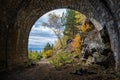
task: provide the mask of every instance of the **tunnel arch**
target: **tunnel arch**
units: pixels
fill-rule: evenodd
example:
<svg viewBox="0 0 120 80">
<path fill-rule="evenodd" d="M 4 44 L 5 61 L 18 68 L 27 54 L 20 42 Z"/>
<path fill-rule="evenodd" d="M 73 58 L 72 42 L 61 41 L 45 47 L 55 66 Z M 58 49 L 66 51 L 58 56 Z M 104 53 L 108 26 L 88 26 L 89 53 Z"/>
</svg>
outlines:
<svg viewBox="0 0 120 80">
<path fill-rule="evenodd" d="M 18 2 L 14 0 L 8 0 L 10 1 L 5 0 L 1 1 L 0 7 L 1 7 L 0 11 L 3 13 L 0 13 L 1 17 L 1 34 L 2 38 L 0 40 L 3 46 L 2 47 L 0 50 L 0 56 L 4 54 L 4 56 L 3 60 L 1 59 L 0 61 L 7 62 L 2 64 L 6 65 L 0 68 L 0 69 L 7 68 L 12 68 L 17 66 L 18 65 L 22 65 L 23 63 L 27 61 L 27 49 L 29 33 L 32 27 L 32 26 L 38 18 L 47 12 L 51 11 L 50 10 L 62 8 L 67 8 L 71 9 L 76 10 L 84 14 L 89 18 L 91 19 L 92 18 L 96 20 L 103 26 L 107 26 L 109 33 L 112 46 L 112 49 L 114 53 L 116 61 L 116 68 L 120 68 L 120 57 L 119 50 L 120 46 L 119 39 L 119 30 L 118 30 L 120 26 L 119 21 L 119 16 L 118 18 L 120 11 L 117 9 L 119 9 L 119 5 L 120 1 L 118 0 L 103 0 L 105 1 L 99 0 L 75 0 L 77 1 L 71 0 L 55 0 L 57 1 L 41 0 L 36 1 L 30 0 L 25 0 L 27 1 L 19 0 Z M 7 36 L 7 38 L 3 36 L 4 32 Z M 7 30 L 7 34 L 6 32 Z M 7 14 L 8 13 L 10 14 Z M 4 41 L 5 40 L 7 41 Z"/>
</svg>

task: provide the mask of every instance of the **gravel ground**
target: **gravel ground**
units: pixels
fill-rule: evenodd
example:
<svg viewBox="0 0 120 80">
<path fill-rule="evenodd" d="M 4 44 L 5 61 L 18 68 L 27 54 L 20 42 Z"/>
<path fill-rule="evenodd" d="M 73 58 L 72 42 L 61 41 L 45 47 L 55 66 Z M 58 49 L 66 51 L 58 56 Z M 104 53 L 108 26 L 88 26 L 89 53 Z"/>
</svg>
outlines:
<svg viewBox="0 0 120 80">
<path fill-rule="evenodd" d="M 115 74 L 113 73 L 109 73 L 102 71 L 101 72 L 97 71 L 96 72 L 98 73 L 94 74 L 81 74 L 83 75 L 75 74 L 71 74 L 71 73 L 73 70 L 73 68 L 69 66 L 70 67 L 65 67 L 61 69 L 57 70 L 54 67 L 54 66 L 49 63 L 48 60 L 41 60 L 41 61 L 37 63 L 37 65 L 32 66 L 21 70 L 17 70 L 3 73 L 0 73 L 0 80 L 115 80 Z"/>
</svg>

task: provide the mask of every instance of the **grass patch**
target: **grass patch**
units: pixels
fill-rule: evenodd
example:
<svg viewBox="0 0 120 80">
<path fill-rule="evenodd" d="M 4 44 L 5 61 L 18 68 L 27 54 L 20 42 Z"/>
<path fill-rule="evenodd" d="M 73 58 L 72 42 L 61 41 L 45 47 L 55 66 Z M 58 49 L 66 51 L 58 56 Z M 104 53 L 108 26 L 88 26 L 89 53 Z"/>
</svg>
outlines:
<svg viewBox="0 0 120 80">
<path fill-rule="evenodd" d="M 40 60 L 42 57 L 41 53 L 37 52 L 34 52 L 32 51 L 28 53 L 28 58 L 30 63 L 35 63 L 39 61 L 40 61 Z"/>
<path fill-rule="evenodd" d="M 54 55 L 54 56 L 49 59 L 49 62 L 57 68 L 58 67 L 66 65 L 64 64 L 69 64 L 73 62 L 74 58 L 76 55 L 76 54 L 67 53 L 61 52 L 62 53 L 58 53 Z"/>
</svg>

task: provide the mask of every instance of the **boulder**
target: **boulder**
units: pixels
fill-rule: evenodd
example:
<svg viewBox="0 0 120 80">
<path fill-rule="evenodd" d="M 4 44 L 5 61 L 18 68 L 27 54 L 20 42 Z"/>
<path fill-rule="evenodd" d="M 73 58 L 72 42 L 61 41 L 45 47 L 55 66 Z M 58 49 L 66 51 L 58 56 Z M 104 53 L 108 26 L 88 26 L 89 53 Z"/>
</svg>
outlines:
<svg viewBox="0 0 120 80">
<path fill-rule="evenodd" d="M 103 28 L 99 31 L 96 29 L 94 29 L 88 32 L 87 33 L 84 38 L 83 43 L 83 47 L 81 55 L 82 53 L 82 60 L 83 58 L 85 62 L 86 60 L 86 65 L 90 65 L 94 63 L 95 64 L 101 65 L 106 67 L 106 68 L 111 65 L 111 62 L 114 62 L 113 53 L 111 49 L 110 41 L 107 29 L 106 28 L 105 26 L 104 28 Z"/>
</svg>

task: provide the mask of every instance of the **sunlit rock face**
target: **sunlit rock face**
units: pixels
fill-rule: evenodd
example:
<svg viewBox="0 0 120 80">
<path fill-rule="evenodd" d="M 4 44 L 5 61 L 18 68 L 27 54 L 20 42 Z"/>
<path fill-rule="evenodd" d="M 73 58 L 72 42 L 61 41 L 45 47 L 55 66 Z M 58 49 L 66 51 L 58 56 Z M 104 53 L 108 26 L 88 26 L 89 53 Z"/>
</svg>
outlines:
<svg viewBox="0 0 120 80">
<path fill-rule="evenodd" d="M 101 38 L 99 31 L 98 31 L 95 29 L 87 33 L 87 35 L 84 40 L 84 44 L 87 44 L 90 49 L 95 48 L 104 48 L 106 46 L 102 43 Z"/>
<path fill-rule="evenodd" d="M 97 64 L 101 65 L 101 62 L 102 64 L 103 62 L 102 66 L 105 66 L 105 68 L 108 68 L 110 66 L 114 64 L 113 52 L 112 51 L 110 46 L 110 42 L 107 29 L 106 29 L 104 26 L 102 30 L 98 31 L 96 28 L 96 26 L 94 29 L 88 32 L 85 33 L 87 33 L 86 35 L 88 36 L 85 36 L 83 43 L 84 46 L 82 50 L 83 58 L 85 61 L 86 59 L 86 65 Z M 109 63 L 112 62 L 111 64 L 107 64 L 105 65 L 104 63 Z M 106 66 L 107 65 L 107 67 Z"/>
</svg>

